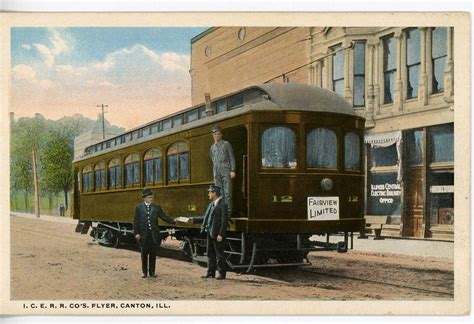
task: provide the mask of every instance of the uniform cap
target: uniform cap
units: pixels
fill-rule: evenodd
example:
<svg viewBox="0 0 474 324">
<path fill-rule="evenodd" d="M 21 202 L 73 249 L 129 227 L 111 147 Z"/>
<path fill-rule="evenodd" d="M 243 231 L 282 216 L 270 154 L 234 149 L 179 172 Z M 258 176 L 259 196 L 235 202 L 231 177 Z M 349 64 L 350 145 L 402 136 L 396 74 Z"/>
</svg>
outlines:
<svg viewBox="0 0 474 324">
<path fill-rule="evenodd" d="M 215 192 L 219 197 L 221 194 L 221 188 L 219 186 L 215 185 L 210 185 L 208 189 L 208 191 Z"/>
<path fill-rule="evenodd" d="M 151 189 L 146 188 L 143 190 L 142 197 L 143 198 L 144 198 L 148 196 L 152 196 L 153 195 L 153 191 L 152 193 Z"/>
<path fill-rule="evenodd" d="M 216 126 L 212 128 L 212 133 L 221 132 L 221 127 L 217 126 Z"/>
</svg>

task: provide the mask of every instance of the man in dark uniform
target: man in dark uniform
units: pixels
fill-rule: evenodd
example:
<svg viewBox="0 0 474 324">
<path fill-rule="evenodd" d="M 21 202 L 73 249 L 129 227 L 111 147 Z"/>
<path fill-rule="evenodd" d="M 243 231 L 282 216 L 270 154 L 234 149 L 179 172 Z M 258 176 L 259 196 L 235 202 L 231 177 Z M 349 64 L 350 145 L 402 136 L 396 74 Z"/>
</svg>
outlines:
<svg viewBox="0 0 474 324">
<path fill-rule="evenodd" d="M 228 208 L 226 203 L 221 194 L 221 188 L 215 185 L 211 185 L 208 190 L 208 196 L 211 201 L 207 209 L 204 217 L 193 217 L 193 223 L 202 223 L 201 229 L 201 233 L 207 233 L 207 248 L 208 266 L 207 273 L 201 277 L 203 278 L 214 278 L 217 269 L 219 273 L 217 280 L 222 280 L 226 278 L 226 264 L 224 254 L 224 248 L 227 231 L 228 217 Z"/>
<path fill-rule="evenodd" d="M 222 139 L 222 132 L 220 126 L 215 126 L 212 131 L 214 142 L 210 149 L 210 154 L 213 164 L 213 170 L 214 184 L 220 187 L 223 192 L 223 195 L 228 208 L 229 217 L 231 217 L 233 208 L 232 189 L 232 179 L 234 179 L 236 175 L 236 165 L 234 156 L 232 146 L 229 142 Z"/>
<path fill-rule="evenodd" d="M 156 254 L 161 242 L 160 233 L 160 229 L 158 223 L 158 217 L 164 221 L 175 225 L 175 220 L 165 214 L 159 205 L 153 204 L 153 192 L 149 189 L 144 189 L 142 194 L 143 202 L 136 207 L 134 221 L 134 234 L 136 239 L 139 243 L 141 250 L 141 255 L 143 278 L 145 278 L 149 275 L 151 277 L 156 277 L 155 271 L 156 259 Z"/>
</svg>

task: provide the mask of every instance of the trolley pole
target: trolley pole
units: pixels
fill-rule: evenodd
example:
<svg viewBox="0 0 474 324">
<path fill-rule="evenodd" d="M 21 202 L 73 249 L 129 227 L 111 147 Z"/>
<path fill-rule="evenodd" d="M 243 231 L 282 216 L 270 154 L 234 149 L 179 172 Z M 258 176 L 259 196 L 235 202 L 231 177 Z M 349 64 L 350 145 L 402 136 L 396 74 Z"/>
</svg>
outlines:
<svg viewBox="0 0 474 324">
<path fill-rule="evenodd" d="M 101 111 L 102 121 L 103 138 L 104 140 L 105 138 L 105 119 L 104 114 L 108 111 L 104 111 L 104 108 L 108 107 L 108 105 L 100 104 L 102 105 L 97 105 L 97 107 L 101 108 L 102 112 Z"/>
</svg>

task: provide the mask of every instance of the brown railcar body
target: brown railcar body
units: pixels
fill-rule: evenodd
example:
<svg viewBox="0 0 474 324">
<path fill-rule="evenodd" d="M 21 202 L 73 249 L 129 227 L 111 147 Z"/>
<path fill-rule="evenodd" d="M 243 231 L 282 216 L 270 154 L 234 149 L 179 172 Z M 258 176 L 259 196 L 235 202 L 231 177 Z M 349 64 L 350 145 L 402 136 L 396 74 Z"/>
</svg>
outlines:
<svg viewBox="0 0 474 324">
<path fill-rule="evenodd" d="M 228 230 L 237 237 L 260 233 L 264 236 L 294 234 L 299 235 L 345 233 L 347 246 L 347 232 L 357 232 L 364 227 L 364 178 L 363 149 L 364 119 L 354 115 L 350 106 L 336 94 L 317 88 L 304 85 L 272 84 L 242 89 L 243 103 L 238 108 L 197 120 L 163 132 L 150 139 L 86 155 L 73 163 L 74 176 L 73 183 L 73 216 L 81 222 L 94 222 L 132 224 L 134 207 L 139 203 L 143 186 L 152 189 L 156 200 L 167 214 L 173 217 L 184 216 L 202 216 L 208 204 L 206 188 L 213 183 L 212 166 L 209 149 L 212 144 L 211 129 L 218 124 L 223 130 L 224 138 L 232 144 L 237 165 L 237 173 L 233 187 L 234 210 Z M 262 134 L 267 128 L 280 126 L 291 129 L 296 136 L 296 165 L 290 168 L 265 168 L 262 164 Z M 318 126 L 332 130 L 337 138 L 337 162 L 335 168 L 311 168 L 306 164 L 307 134 Z M 87 192 L 81 192 L 80 181 L 81 170 L 88 165 L 92 166 L 102 161 L 107 165 L 112 158 L 118 158 L 122 161 L 121 188 Z M 166 152 L 171 145 L 179 141 L 187 144 L 189 148 L 189 178 L 177 181 L 167 181 Z M 339 219 L 323 221 L 308 220 L 307 197 L 339 197 Z M 145 184 L 143 157 L 150 148 L 160 148 L 164 158 L 161 164 L 162 183 L 154 185 Z M 345 147 L 344 137 L 349 131 L 358 135 L 360 168 L 354 171 L 345 169 Z M 124 159 L 131 153 L 137 153 L 140 158 L 139 168 L 140 182 L 134 186 L 125 186 Z M 176 225 L 166 224 L 160 225 L 186 233 L 197 229 L 199 225 L 180 223 Z M 333 183 L 332 189 L 324 190 L 320 182 L 329 177 Z M 211 105 L 226 99 L 218 98 Z M 104 183 L 108 183 L 106 171 Z M 183 238 L 185 234 L 177 236 Z"/>
</svg>

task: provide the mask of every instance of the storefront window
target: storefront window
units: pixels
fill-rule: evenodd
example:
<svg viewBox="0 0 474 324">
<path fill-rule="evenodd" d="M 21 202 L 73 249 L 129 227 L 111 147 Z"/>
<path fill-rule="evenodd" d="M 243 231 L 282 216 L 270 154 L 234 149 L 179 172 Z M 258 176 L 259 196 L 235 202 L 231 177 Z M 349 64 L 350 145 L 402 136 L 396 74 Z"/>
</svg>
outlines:
<svg viewBox="0 0 474 324">
<path fill-rule="evenodd" d="M 431 206 L 431 226 L 442 225 L 454 225 L 454 170 L 432 170 L 430 176 L 430 184 Z"/>
<path fill-rule="evenodd" d="M 306 151 L 306 159 L 307 167 L 312 168 L 330 168 L 334 169 L 337 168 L 337 139 L 336 134 L 332 130 L 325 128 L 318 128 L 313 130 L 307 135 Z"/>
<path fill-rule="evenodd" d="M 396 146 L 397 145 L 393 144 L 387 147 L 382 147 L 372 148 L 372 158 L 370 166 L 373 167 L 380 167 L 393 166 L 397 164 L 398 158 L 397 153 Z"/>
<path fill-rule="evenodd" d="M 372 173 L 370 176 L 370 182 L 368 190 L 367 209 L 369 215 L 382 215 L 401 216 L 401 184 L 397 182 L 397 172 L 389 172 L 387 173 Z"/>
<path fill-rule="evenodd" d="M 291 129 L 284 127 L 272 127 L 265 130 L 262 135 L 262 145 L 261 149 L 262 159 L 262 168 L 296 168 L 297 164 L 296 155 L 296 138 L 295 134 Z"/>
<path fill-rule="evenodd" d="M 424 156 L 423 149 L 423 130 L 414 130 L 406 133 L 405 139 L 406 153 L 406 159 L 408 166 L 418 166 L 423 164 L 423 154 Z"/>
<path fill-rule="evenodd" d="M 454 161 L 454 135 L 453 124 L 446 124 L 448 125 L 443 125 L 431 127 L 429 132 L 430 136 L 431 163 L 444 162 L 450 162 Z"/>
</svg>

